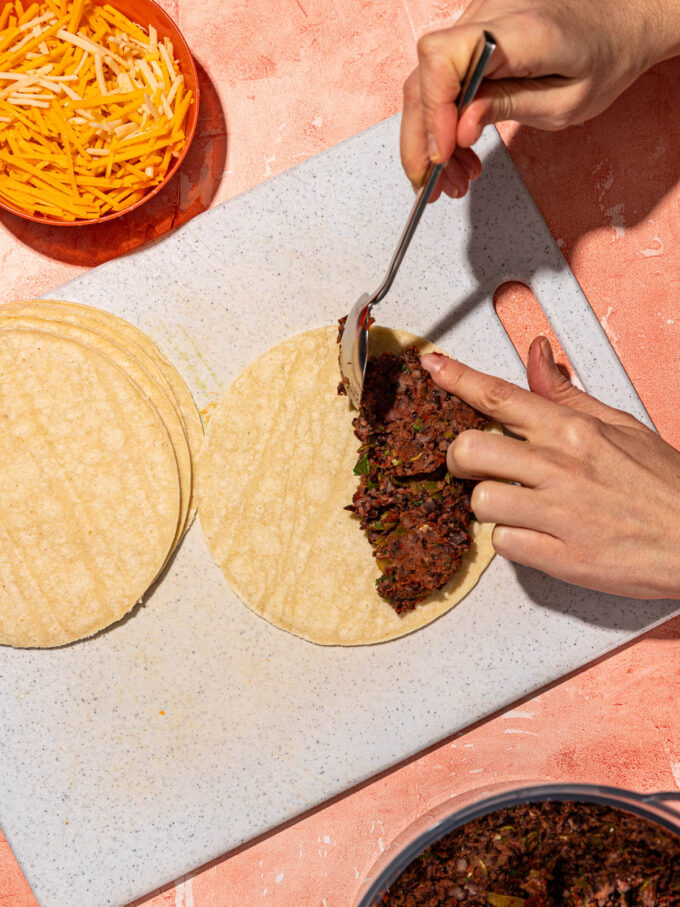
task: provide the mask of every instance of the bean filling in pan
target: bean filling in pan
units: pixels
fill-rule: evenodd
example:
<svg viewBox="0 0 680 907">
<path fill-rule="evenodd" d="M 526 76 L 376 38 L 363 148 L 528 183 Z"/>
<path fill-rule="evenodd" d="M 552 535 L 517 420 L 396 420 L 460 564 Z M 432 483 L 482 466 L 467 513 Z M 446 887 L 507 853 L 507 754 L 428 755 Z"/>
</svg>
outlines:
<svg viewBox="0 0 680 907">
<path fill-rule="evenodd" d="M 680 903 L 680 838 L 641 817 L 613 808 L 576 801 L 523 805 L 504 809 L 470 822 L 443 838 L 413 861 L 383 897 L 384 907 L 449 907 L 457 903 L 479 907 L 624 907 L 678 907 Z"/>
</svg>

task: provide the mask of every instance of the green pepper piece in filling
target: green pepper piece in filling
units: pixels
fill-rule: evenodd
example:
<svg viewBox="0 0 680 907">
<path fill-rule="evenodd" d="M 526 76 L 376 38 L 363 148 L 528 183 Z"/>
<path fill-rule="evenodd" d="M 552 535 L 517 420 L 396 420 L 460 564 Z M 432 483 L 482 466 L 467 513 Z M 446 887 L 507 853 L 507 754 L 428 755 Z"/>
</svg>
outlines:
<svg viewBox="0 0 680 907">
<path fill-rule="evenodd" d="M 359 459 L 353 470 L 355 475 L 364 475 L 369 476 L 370 468 L 368 456 L 368 451 Z"/>
</svg>

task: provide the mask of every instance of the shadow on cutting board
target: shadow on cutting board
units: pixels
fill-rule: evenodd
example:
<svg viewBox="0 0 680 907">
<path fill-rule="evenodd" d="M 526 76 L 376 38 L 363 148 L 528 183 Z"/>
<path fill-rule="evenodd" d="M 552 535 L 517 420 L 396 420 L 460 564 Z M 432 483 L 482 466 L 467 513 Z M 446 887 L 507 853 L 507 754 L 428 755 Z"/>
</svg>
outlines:
<svg viewBox="0 0 680 907">
<path fill-rule="evenodd" d="M 200 108 L 196 134 L 186 157 L 177 173 L 164 189 L 142 206 L 114 220 L 90 226 L 53 226 L 34 223 L 5 212 L 0 213 L 0 223 L 19 240 L 46 257 L 81 267 L 92 267 L 131 251 L 183 224 L 208 208 L 218 189 L 225 169 L 228 142 L 226 120 L 217 91 L 202 65 L 196 60 L 200 92 Z"/>
<path fill-rule="evenodd" d="M 591 625 L 631 632 L 640 632 L 651 623 L 669 618 L 680 609 L 680 601 L 671 599 L 641 600 L 595 592 L 563 582 L 531 568 L 513 564 L 518 581 L 531 601 L 543 608 L 557 611 Z M 654 636 L 655 629 L 647 635 Z"/>
</svg>

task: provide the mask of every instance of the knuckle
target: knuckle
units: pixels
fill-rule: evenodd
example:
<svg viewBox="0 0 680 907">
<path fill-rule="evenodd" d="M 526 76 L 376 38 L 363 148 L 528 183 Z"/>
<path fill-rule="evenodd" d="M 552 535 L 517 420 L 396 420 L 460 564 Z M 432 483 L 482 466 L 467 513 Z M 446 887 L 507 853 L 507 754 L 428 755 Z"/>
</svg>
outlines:
<svg viewBox="0 0 680 907">
<path fill-rule="evenodd" d="M 586 84 L 575 84 L 564 90 L 561 96 L 560 104 L 552 109 L 548 117 L 547 128 L 551 131 L 559 131 L 582 121 L 585 115 L 585 111 L 591 91 Z"/>
<path fill-rule="evenodd" d="M 417 51 L 419 60 L 426 61 L 430 59 L 439 52 L 440 44 L 440 40 L 436 32 L 430 32 L 421 36 L 417 43 Z"/>
<path fill-rule="evenodd" d="M 494 95 L 492 119 L 496 121 L 510 120 L 513 119 L 513 104 L 511 91 L 508 85 L 502 79 L 493 86 Z"/>
<path fill-rule="evenodd" d="M 562 447 L 570 452 L 591 450 L 602 436 L 600 429 L 600 423 L 597 418 L 584 414 L 570 414 L 563 419 L 559 434 Z"/>
<path fill-rule="evenodd" d="M 569 477 L 571 481 L 590 483 L 597 480 L 602 468 L 602 459 L 603 445 L 607 443 L 603 424 L 598 418 L 585 414 L 575 414 L 564 419 L 556 434 L 553 458 L 559 473 Z M 571 506 L 576 506 L 573 501 Z"/>
<path fill-rule="evenodd" d="M 403 100 L 405 106 L 416 106 L 420 99 L 420 90 L 419 81 L 416 70 L 405 80 L 403 87 Z"/>
<path fill-rule="evenodd" d="M 572 110 L 576 111 L 583 108 L 589 101 L 593 94 L 597 93 L 600 85 L 593 78 L 587 77 L 576 82 L 571 86 L 569 94 Z"/>
<path fill-rule="evenodd" d="M 533 12 L 527 12 L 523 16 L 519 24 L 524 33 L 531 36 L 531 47 L 544 49 L 542 51 L 554 50 L 560 47 L 565 39 L 562 27 L 552 16 L 545 14 L 536 16 Z"/>
<path fill-rule="evenodd" d="M 562 380 L 556 379 L 551 388 L 551 399 L 555 402 L 565 405 L 568 405 L 583 397 L 583 392 L 574 386 L 569 379 L 562 375 Z"/>
<path fill-rule="evenodd" d="M 480 406 L 479 408 L 483 411 L 493 412 L 504 407 L 512 398 L 515 392 L 514 386 L 510 383 L 502 379 L 495 378 L 484 388 L 481 394 Z"/>
<path fill-rule="evenodd" d="M 492 494 L 493 489 L 491 483 L 487 482 L 478 482 L 474 488 L 471 497 L 471 508 L 478 520 L 484 521 L 488 521 L 489 517 Z"/>
<path fill-rule="evenodd" d="M 459 434 L 454 440 L 450 446 L 450 451 L 455 462 L 458 466 L 468 467 L 476 461 L 479 448 L 479 442 L 478 433 L 473 430 L 466 430 Z"/>
<path fill-rule="evenodd" d="M 613 426 L 618 427 L 620 426 L 626 429 L 631 429 L 640 432 L 645 436 L 655 438 L 657 437 L 656 433 L 647 426 L 640 422 L 637 418 L 627 411 L 617 409 L 612 412 L 611 420 L 612 426 L 607 426 L 605 422 L 605 428 L 608 429 Z"/>
<path fill-rule="evenodd" d="M 503 30 L 511 36 L 513 46 L 512 65 L 513 75 L 518 78 L 531 78 L 542 74 L 542 68 L 546 59 L 550 59 L 564 44 L 565 39 L 564 30 L 557 18 L 548 9 L 525 5 L 526 9 L 516 9 L 510 15 L 504 16 L 497 26 L 494 21 L 489 25 L 492 32 Z"/>
<path fill-rule="evenodd" d="M 559 108 L 552 111 L 546 122 L 547 131 L 560 131 L 570 126 L 575 121 L 571 109 Z"/>
<path fill-rule="evenodd" d="M 512 554 L 512 532 L 511 528 L 503 525 L 496 525 L 493 530 L 492 535 L 492 544 L 497 554 L 503 557 L 510 558 Z"/>
</svg>

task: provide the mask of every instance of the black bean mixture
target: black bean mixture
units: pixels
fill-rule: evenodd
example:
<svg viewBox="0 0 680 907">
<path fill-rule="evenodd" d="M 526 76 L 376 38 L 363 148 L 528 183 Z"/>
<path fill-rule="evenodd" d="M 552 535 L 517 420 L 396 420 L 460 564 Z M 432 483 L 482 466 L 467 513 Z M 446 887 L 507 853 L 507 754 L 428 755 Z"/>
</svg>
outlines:
<svg viewBox="0 0 680 907">
<path fill-rule="evenodd" d="M 680 838 L 635 815 L 616 809 L 587 803 L 559 802 L 512 807 L 476 820 L 456 830 L 422 853 L 402 874 L 379 903 L 385 907 L 450 907 L 459 903 L 481 907 L 621 907 L 678 907 L 680 903 Z"/>
<path fill-rule="evenodd" d="M 359 485 L 347 509 L 356 513 L 374 551 L 381 574 L 376 583 L 378 593 L 399 613 L 413 609 L 417 603 L 446 584 L 457 570 L 464 554 L 470 548 L 470 493 L 474 483 L 455 480 L 446 469 L 447 448 L 458 433 L 468 428 L 482 428 L 488 423 L 485 418 L 456 397 L 438 388 L 427 371 L 421 368 L 419 353 L 414 346 L 400 354 L 385 353 L 368 361 L 360 411 L 352 424 L 361 444 L 354 472 L 359 478 Z"/>
</svg>

